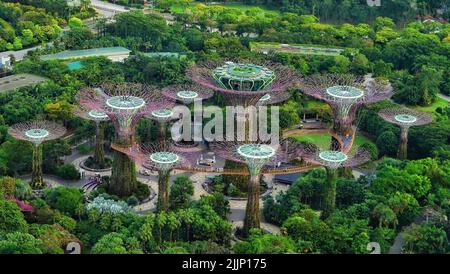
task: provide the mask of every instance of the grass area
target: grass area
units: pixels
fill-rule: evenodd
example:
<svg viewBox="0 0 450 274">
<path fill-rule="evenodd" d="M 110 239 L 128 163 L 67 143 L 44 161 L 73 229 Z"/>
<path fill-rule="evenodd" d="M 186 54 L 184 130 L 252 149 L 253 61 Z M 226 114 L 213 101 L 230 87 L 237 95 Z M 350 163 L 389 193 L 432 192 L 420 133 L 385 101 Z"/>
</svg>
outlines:
<svg viewBox="0 0 450 274">
<path fill-rule="evenodd" d="M 437 97 L 436 101 L 432 104 L 428 106 L 417 106 L 412 108 L 426 112 L 434 113 L 436 109 L 440 107 L 443 108 L 450 106 L 450 103 L 443 99 L 439 97 Z"/>
<path fill-rule="evenodd" d="M 240 11 L 244 13 L 249 10 L 253 8 L 258 8 L 262 10 L 263 12 L 262 16 L 263 15 L 267 15 L 271 13 L 274 14 L 279 14 L 280 12 L 276 10 L 272 10 L 262 6 L 254 5 L 247 5 L 235 3 L 220 3 L 222 4 L 207 5 L 210 6 L 220 6 L 232 9 L 235 9 Z M 170 9 L 172 13 L 183 13 L 187 6 L 191 9 L 195 9 L 195 6 L 199 4 L 205 4 L 201 2 L 193 2 L 186 5 L 182 4 L 178 4 L 172 5 Z"/>
<path fill-rule="evenodd" d="M 293 137 L 295 140 L 299 141 L 312 143 L 320 147 L 324 148 L 328 147 L 331 141 L 331 135 L 325 134 L 313 134 L 309 135 L 305 135 Z M 354 145 L 360 146 L 365 143 L 374 143 L 363 135 L 357 135 L 355 140 Z"/>
<path fill-rule="evenodd" d="M 295 54 L 313 55 L 328 56 L 336 56 L 340 54 L 347 49 L 345 48 L 334 46 L 329 47 L 329 46 L 318 45 L 306 44 L 288 44 L 290 45 L 285 44 L 270 42 L 253 42 L 249 44 L 252 51 L 262 52 L 265 53 L 271 51 L 281 52 Z M 348 48 L 349 51 L 355 51 L 352 49 Z"/>
</svg>

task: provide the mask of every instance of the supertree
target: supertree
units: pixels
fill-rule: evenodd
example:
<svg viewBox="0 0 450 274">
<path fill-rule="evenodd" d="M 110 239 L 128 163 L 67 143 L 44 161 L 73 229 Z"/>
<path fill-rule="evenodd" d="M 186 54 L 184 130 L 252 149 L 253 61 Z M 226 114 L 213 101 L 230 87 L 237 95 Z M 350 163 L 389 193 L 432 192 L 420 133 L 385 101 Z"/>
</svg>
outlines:
<svg viewBox="0 0 450 274">
<path fill-rule="evenodd" d="M 370 76 L 363 77 L 347 74 L 318 74 L 300 79 L 300 89 L 306 94 L 320 100 L 327 102 L 331 106 L 333 117 L 333 130 L 335 134 L 341 138 L 347 138 L 353 136 L 354 132 L 352 126 L 357 110 L 363 105 L 377 102 L 389 98 L 392 94 L 392 87 L 389 82 L 373 78 Z M 339 145 L 339 140 L 333 137 L 333 146 Z"/>
<path fill-rule="evenodd" d="M 170 99 L 163 99 L 160 103 L 160 105 L 158 109 L 156 109 L 149 113 L 145 115 L 148 118 L 158 123 L 159 127 L 159 137 L 162 141 L 166 139 L 167 124 L 172 120 L 178 119 L 177 118 L 173 109 L 175 105 L 175 101 L 173 101 Z"/>
<path fill-rule="evenodd" d="M 184 153 L 178 149 L 169 142 L 165 140 L 149 144 L 144 144 L 129 150 L 126 153 L 140 165 L 143 167 L 153 171 L 158 171 L 158 192 L 157 211 L 167 211 L 169 208 L 169 184 L 170 172 L 177 166 L 189 166 L 196 158 L 196 153 Z"/>
<path fill-rule="evenodd" d="M 267 165 L 275 165 L 281 162 L 285 162 L 294 157 L 296 150 L 292 150 L 290 144 L 276 145 L 272 145 L 261 143 L 229 142 L 215 142 L 210 144 L 210 149 L 223 159 L 246 164 L 248 168 L 250 176 L 250 181 L 248 186 L 246 212 L 245 215 L 243 231 L 246 236 L 251 228 L 260 228 L 260 208 L 259 204 L 260 194 L 260 180 L 262 168 Z"/>
<path fill-rule="evenodd" d="M 204 87 L 210 89 L 220 92 L 232 105 L 241 105 L 245 107 L 252 105 L 256 105 L 261 98 L 266 95 L 272 96 L 277 93 L 284 92 L 288 89 L 298 84 L 298 76 L 295 71 L 285 66 L 276 63 L 268 62 L 258 65 L 239 60 L 235 62 L 227 62 L 225 63 L 208 61 L 198 63 L 187 70 L 187 75 L 190 79 Z"/>
<path fill-rule="evenodd" d="M 217 91 L 224 96 L 228 103 L 234 106 L 240 106 L 244 107 L 270 104 L 269 100 L 274 99 L 279 102 L 279 98 L 284 98 L 286 92 L 289 88 L 294 87 L 299 83 L 299 76 L 295 71 L 283 65 L 270 62 L 266 62 L 256 65 L 243 60 L 237 60 L 224 63 L 220 62 L 200 62 L 191 67 L 187 71 L 187 75 L 190 79 L 203 87 Z M 249 142 L 250 136 L 250 119 L 248 113 L 237 113 L 237 120 L 244 121 L 245 133 L 245 140 Z"/>
<path fill-rule="evenodd" d="M 134 135 L 136 126 L 141 117 L 154 111 L 159 109 L 164 108 L 164 99 L 160 91 L 157 87 L 147 85 L 132 83 L 121 83 L 119 84 L 105 84 L 97 88 L 86 88 L 81 90 L 78 95 L 78 104 L 83 108 L 105 113 L 111 119 L 116 131 L 116 137 L 113 146 L 126 147 L 131 147 L 134 142 Z M 113 157 L 112 172 L 109 191 L 114 194 L 122 196 L 130 196 L 137 188 L 137 182 L 134 162 L 123 152 L 116 150 Z"/>
<path fill-rule="evenodd" d="M 272 94 L 267 94 L 261 97 L 258 101 L 256 105 L 259 106 L 269 105 L 273 105 L 281 103 L 289 99 L 290 97 L 290 93 L 286 91 L 287 92 L 280 92 Z"/>
<path fill-rule="evenodd" d="M 383 109 L 379 112 L 379 116 L 388 122 L 398 125 L 401 129 L 399 150 L 398 151 L 398 158 L 403 160 L 407 158 L 408 132 L 410 127 L 415 126 L 419 126 L 429 124 L 433 121 L 432 115 L 421 111 L 410 109 L 403 107 L 395 107 L 391 108 Z"/>
<path fill-rule="evenodd" d="M 84 119 L 90 120 L 95 122 L 96 129 L 95 142 L 95 147 L 93 159 L 94 165 L 96 167 L 101 168 L 105 167 L 104 139 L 104 123 L 101 123 L 110 119 L 104 112 L 99 112 L 95 110 L 86 110 L 80 107 L 76 107 L 74 110 L 74 114 Z"/>
<path fill-rule="evenodd" d="M 54 122 L 43 120 L 35 120 L 37 121 L 26 122 L 13 125 L 8 129 L 8 133 L 16 139 L 27 141 L 33 143 L 32 169 L 31 186 L 36 189 L 42 189 L 45 185 L 43 180 L 42 163 L 42 148 L 41 144 L 46 141 L 58 139 L 64 135 L 66 131 L 64 127 Z"/>
<path fill-rule="evenodd" d="M 368 162 L 371 158 L 370 152 L 364 149 L 353 146 L 351 150 L 347 152 L 343 152 L 335 148 L 319 148 L 321 147 L 309 143 L 305 144 L 302 143 L 298 145 L 299 153 L 304 161 L 312 164 L 316 164 L 325 167 L 327 175 L 325 190 L 323 197 L 323 205 L 322 207 L 323 211 L 322 216 L 327 217 L 331 214 L 335 207 L 336 195 L 336 189 L 337 169 L 341 167 L 354 167 Z"/>
<path fill-rule="evenodd" d="M 179 101 L 186 105 L 190 104 L 196 100 L 204 100 L 208 99 L 212 97 L 214 93 L 211 89 L 205 88 L 195 84 L 178 84 L 172 85 L 167 87 L 163 89 L 163 94 L 167 97 L 173 100 Z"/>
</svg>

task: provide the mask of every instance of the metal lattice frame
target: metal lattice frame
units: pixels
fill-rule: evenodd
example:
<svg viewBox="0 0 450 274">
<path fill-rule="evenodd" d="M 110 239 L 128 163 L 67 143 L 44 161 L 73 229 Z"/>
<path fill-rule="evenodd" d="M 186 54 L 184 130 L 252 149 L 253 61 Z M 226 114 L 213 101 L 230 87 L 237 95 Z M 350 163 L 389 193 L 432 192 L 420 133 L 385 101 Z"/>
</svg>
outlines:
<svg viewBox="0 0 450 274">
<path fill-rule="evenodd" d="M 196 153 L 189 151 L 185 151 L 175 146 L 171 142 L 165 141 L 162 141 L 153 143 L 130 147 L 125 153 L 139 165 L 150 170 L 157 170 L 168 171 L 180 167 L 186 167 L 193 166 L 201 152 Z"/>
<path fill-rule="evenodd" d="M 148 113 L 144 116 L 146 117 L 157 122 L 167 122 L 169 121 L 178 119 L 173 109 L 175 105 L 173 101 L 168 101 L 164 102 L 161 102 L 160 107 L 160 108 L 154 110 L 149 113 Z"/>
<path fill-rule="evenodd" d="M 158 87 L 134 83 L 120 83 L 118 84 L 104 84 L 97 88 L 90 87 L 81 90 L 78 95 L 78 104 L 84 109 L 94 110 L 98 112 L 104 112 L 110 119 L 115 127 L 117 134 L 121 140 L 129 140 L 134 134 L 136 125 L 141 117 L 156 110 L 165 108 L 171 101 L 163 96 Z"/>
<path fill-rule="evenodd" d="M 419 126 L 428 124 L 433 121 L 432 115 L 421 111 L 409 109 L 404 107 L 396 107 L 384 109 L 379 112 L 379 116 L 383 118 L 387 122 L 398 125 L 401 129 L 399 149 L 398 150 L 398 155 L 397 155 L 399 159 L 407 159 L 408 141 L 408 132 L 410 127 L 415 126 Z"/>
<path fill-rule="evenodd" d="M 235 142 L 214 142 L 209 145 L 210 149 L 218 156 L 224 159 L 240 163 L 245 163 L 248 167 L 251 175 L 256 175 L 260 173 L 261 169 L 265 166 L 275 166 L 279 163 L 286 162 L 298 157 L 298 153 L 297 146 L 287 142 L 279 145 L 273 145 L 261 143 Z M 263 157 L 257 157 L 243 153 L 241 148 L 245 146 L 255 147 L 270 147 L 274 151 L 273 155 L 268 154 Z"/>
<path fill-rule="evenodd" d="M 408 128 L 414 126 L 419 126 L 429 124 L 434 120 L 431 114 L 424 112 L 403 107 L 394 107 L 392 108 L 383 109 L 379 112 L 379 116 L 389 123 L 395 124 L 403 128 Z"/>
<path fill-rule="evenodd" d="M 61 137 L 66 133 L 66 129 L 62 126 L 54 122 L 43 120 L 38 120 L 16 124 L 12 126 L 7 130 L 9 134 L 16 139 L 30 142 L 37 146 L 41 144 L 46 141 L 53 140 L 57 139 Z"/>
<path fill-rule="evenodd" d="M 103 122 L 101 121 L 106 121 L 110 120 L 108 115 L 104 112 L 100 112 L 93 109 L 88 110 L 84 109 L 79 106 L 76 106 L 73 111 L 74 114 L 79 117 L 86 120 L 90 120 L 95 122 L 96 123 Z"/>
<path fill-rule="evenodd" d="M 279 92 L 277 93 L 271 94 L 267 94 L 263 96 L 258 100 L 257 105 L 258 106 L 272 105 L 281 103 L 289 99 L 291 95 L 290 94 L 289 92 Z"/>
<path fill-rule="evenodd" d="M 256 90 L 248 89 L 253 85 L 241 85 L 241 87 L 248 87 L 245 89 L 236 90 L 223 84 L 223 81 L 220 80 L 215 73 L 215 69 L 220 68 L 224 66 L 224 62 L 216 62 L 208 61 L 198 63 L 187 70 L 187 76 L 193 81 L 206 88 L 217 91 L 224 95 L 229 101 L 235 105 L 256 105 L 261 97 L 267 94 L 271 95 L 286 91 L 286 90 L 299 84 L 299 76 L 294 70 L 282 65 L 270 62 L 258 64 L 258 66 L 274 73 L 274 79 L 264 81 L 260 88 Z M 251 63 L 241 60 L 234 60 L 233 64 Z"/>
<path fill-rule="evenodd" d="M 225 89 L 238 90 L 250 90 L 255 91 L 268 88 L 276 78 L 275 72 L 269 69 L 269 68 L 249 63 L 240 63 L 228 62 L 221 66 L 215 68 L 212 73 L 213 77 L 220 86 Z"/>
<path fill-rule="evenodd" d="M 172 85 L 167 87 L 163 89 L 163 94 L 172 100 L 180 101 L 184 104 L 189 104 L 196 100 L 205 100 L 211 98 L 214 94 L 212 90 L 207 88 L 204 88 L 196 84 L 180 84 L 178 85 Z"/>
<path fill-rule="evenodd" d="M 321 165 L 332 170 L 342 167 L 353 167 L 358 166 L 367 162 L 371 160 L 371 155 L 369 151 L 360 147 L 353 146 L 351 151 L 346 153 L 338 150 L 321 148 L 315 145 L 309 144 L 299 144 L 298 149 L 302 157 L 302 159 L 309 163 Z"/>
<path fill-rule="evenodd" d="M 388 98 L 392 96 L 392 87 L 388 81 L 373 78 L 369 76 L 364 77 L 347 74 L 318 74 L 308 77 L 302 78 L 300 86 L 302 92 L 317 99 L 327 102 L 331 106 L 335 122 L 351 125 L 356 114 L 357 109 L 363 105 L 377 102 Z"/>
</svg>

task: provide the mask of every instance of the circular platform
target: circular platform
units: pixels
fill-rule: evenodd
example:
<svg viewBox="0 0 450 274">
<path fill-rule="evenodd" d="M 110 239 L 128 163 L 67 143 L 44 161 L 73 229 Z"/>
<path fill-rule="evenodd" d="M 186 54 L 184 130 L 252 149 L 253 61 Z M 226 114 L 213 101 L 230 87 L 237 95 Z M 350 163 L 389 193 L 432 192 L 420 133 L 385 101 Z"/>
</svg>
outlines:
<svg viewBox="0 0 450 274">
<path fill-rule="evenodd" d="M 145 101 L 141 98 L 134 96 L 113 96 L 106 100 L 106 105 L 113 109 L 120 110 L 136 110 L 141 108 L 145 105 Z"/>
<path fill-rule="evenodd" d="M 349 100 L 361 98 L 364 94 L 364 93 L 361 89 L 349 86 L 334 86 L 326 89 L 326 92 L 329 96 L 340 99 L 347 99 Z"/>
<path fill-rule="evenodd" d="M 25 136 L 31 139 L 38 140 L 43 139 L 49 136 L 50 132 L 44 129 L 36 128 L 37 129 L 32 129 L 28 130 L 25 132 Z"/>
<path fill-rule="evenodd" d="M 219 84 L 225 88 L 233 90 L 248 90 L 257 91 L 263 89 L 267 87 L 272 83 L 275 78 L 275 73 L 268 68 L 261 66 L 252 64 L 232 63 L 231 62 L 222 66 L 215 68 L 212 73 L 214 78 Z"/>
<path fill-rule="evenodd" d="M 416 122 L 417 121 L 417 117 L 414 116 L 409 114 L 401 114 L 397 115 L 393 118 L 398 122 L 399 122 L 403 124 L 411 124 Z"/>
<path fill-rule="evenodd" d="M 241 156 L 248 159 L 267 159 L 275 155 L 275 149 L 268 145 L 262 144 L 244 144 L 246 145 L 242 145 L 237 148 L 237 153 Z"/>
</svg>

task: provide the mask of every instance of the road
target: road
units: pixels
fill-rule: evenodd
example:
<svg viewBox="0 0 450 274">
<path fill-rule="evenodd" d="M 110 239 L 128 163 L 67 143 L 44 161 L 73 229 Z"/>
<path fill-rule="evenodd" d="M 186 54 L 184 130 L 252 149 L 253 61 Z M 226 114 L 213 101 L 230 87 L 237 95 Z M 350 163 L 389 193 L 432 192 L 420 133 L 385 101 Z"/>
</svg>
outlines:
<svg viewBox="0 0 450 274">
<path fill-rule="evenodd" d="M 91 4 L 96 10 L 99 13 L 103 16 L 108 18 L 109 17 L 113 17 L 115 14 L 123 12 L 127 12 L 130 10 L 122 6 L 115 4 L 98 0 L 91 0 Z"/>
</svg>

